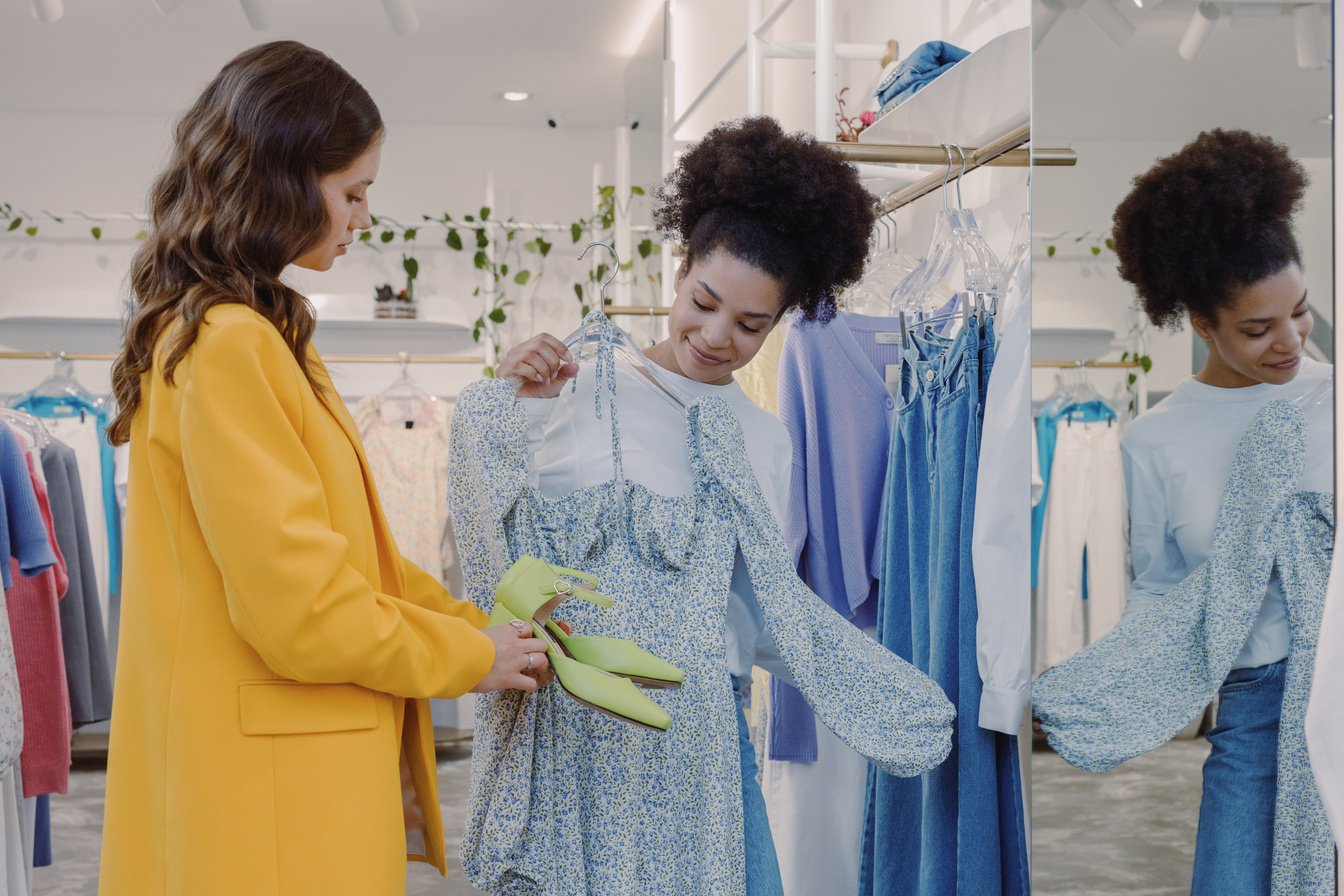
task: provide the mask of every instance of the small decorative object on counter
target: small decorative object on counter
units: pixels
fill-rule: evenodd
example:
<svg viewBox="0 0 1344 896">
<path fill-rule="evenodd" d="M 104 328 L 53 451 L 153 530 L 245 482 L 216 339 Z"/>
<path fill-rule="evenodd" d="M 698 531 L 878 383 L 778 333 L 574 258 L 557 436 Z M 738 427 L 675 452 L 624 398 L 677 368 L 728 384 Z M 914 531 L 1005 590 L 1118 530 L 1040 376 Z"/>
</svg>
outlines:
<svg viewBox="0 0 1344 896">
<path fill-rule="evenodd" d="M 858 142 L 858 136 L 876 120 L 876 114 L 871 111 L 865 111 L 856 116 L 847 116 L 845 110 L 845 95 L 850 88 L 845 87 L 837 95 L 838 110 L 836 114 L 837 131 L 836 142 Z"/>
</svg>

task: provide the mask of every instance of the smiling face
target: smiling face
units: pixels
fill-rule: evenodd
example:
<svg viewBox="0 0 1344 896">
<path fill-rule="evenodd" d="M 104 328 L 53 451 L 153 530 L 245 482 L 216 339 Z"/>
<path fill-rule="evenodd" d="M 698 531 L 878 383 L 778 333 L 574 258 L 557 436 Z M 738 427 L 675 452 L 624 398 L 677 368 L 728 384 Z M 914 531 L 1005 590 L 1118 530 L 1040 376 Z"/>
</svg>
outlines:
<svg viewBox="0 0 1344 896">
<path fill-rule="evenodd" d="M 346 168 L 323 176 L 318 182 L 327 212 L 329 228 L 321 241 L 292 262 L 298 267 L 324 272 L 332 267 L 337 256 L 345 254 L 357 231 L 368 229 L 371 225 L 367 193 L 378 173 L 382 143 L 375 143 Z"/>
<path fill-rule="evenodd" d="M 779 318 L 783 301 L 783 289 L 777 280 L 725 251 L 716 251 L 688 266 L 683 263 L 675 278 L 675 301 L 669 313 L 669 338 L 649 351 L 649 357 L 667 369 L 702 383 L 724 385 L 731 382 L 733 372 L 748 364 L 760 349 Z"/>
<path fill-rule="evenodd" d="M 1197 378 L 1209 385 L 1234 388 L 1264 383 L 1281 385 L 1292 381 L 1298 373 L 1306 341 L 1315 323 L 1307 302 L 1305 279 L 1299 265 L 1291 262 L 1279 272 L 1235 291 L 1232 305 L 1219 310 L 1214 321 L 1192 315 L 1191 322 L 1196 332 L 1209 346 L 1209 360 Z"/>
</svg>

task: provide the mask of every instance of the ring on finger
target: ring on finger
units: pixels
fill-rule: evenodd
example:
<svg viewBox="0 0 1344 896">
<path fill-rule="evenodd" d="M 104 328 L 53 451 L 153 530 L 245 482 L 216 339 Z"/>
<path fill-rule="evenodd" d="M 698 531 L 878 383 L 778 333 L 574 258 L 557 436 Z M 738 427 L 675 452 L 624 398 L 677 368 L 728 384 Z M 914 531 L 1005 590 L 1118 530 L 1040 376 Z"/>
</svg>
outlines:
<svg viewBox="0 0 1344 896">
<path fill-rule="evenodd" d="M 526 654 L 527 660 L 527 664 L 525 668 L 525 672 L 532 672 L 534 665 L 534 659 L 535 655 L 531 653 Z"/>
<path fill-rule="evenodd" d="M 521 620 L 514 619 L 508 624 L 516 630 L 521 633 L 528 630 L 527 624 Z"/>
</svg>

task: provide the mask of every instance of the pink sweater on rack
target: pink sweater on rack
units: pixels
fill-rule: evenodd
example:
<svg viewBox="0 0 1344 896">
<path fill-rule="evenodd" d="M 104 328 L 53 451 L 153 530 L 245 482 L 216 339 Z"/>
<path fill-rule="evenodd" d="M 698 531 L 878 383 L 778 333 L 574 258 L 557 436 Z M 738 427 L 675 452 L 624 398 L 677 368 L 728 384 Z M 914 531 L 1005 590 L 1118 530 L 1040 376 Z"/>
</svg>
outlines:
<svg viewBox="0 0 1344 896">
<path fill-rule="evenodd" d="M 31 578 L 20 576 L 15 559 L 10 561 L 14 585 L 5 594 L 18 674 L 23 713 L 24 738 L 20 762 L 25 797 L 67 792 L 71 757 L 72 722 L 59 619 L 58 601 L 68 589 L 67 565 L 57 545 L 45 482 L 38 474 L 32 454 L 26 453 L 28 468 L 51 546 L 57 558 L 56 565 Z"/>
</svg>

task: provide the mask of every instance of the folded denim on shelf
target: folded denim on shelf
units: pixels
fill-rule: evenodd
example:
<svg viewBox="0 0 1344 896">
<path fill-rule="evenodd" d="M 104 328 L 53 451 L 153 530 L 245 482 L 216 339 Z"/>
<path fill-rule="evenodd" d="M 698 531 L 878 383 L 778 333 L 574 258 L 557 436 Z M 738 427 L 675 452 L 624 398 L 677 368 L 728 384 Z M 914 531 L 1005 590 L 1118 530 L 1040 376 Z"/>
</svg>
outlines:
<svg viewBox="0 0 1344 896">
<path fill-rule="evenodd" d="M 908 99 L 963 59 L 971 54 L 967 51 L 942 40 L 923 43 L 904 60 L 898 64 L 878 86 L 875 95 L 884 113 Z"/>
</svg>

